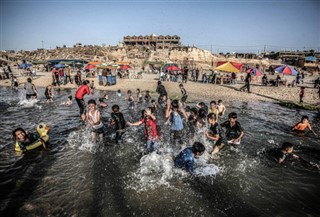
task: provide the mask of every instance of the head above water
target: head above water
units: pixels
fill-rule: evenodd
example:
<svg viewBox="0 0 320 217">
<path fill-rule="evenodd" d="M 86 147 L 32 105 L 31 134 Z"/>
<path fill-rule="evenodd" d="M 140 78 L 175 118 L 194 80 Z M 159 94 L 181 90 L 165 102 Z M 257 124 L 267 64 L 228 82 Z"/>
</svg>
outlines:
<svg viewBox="0 0 320 217">
<path fill-rule="evenodd" d="M 179 101 L 177 100 L 173 100 L 171 104 L 172 109 L 178 109 L 179 107 Z"/>
<path fill-rule="evenodd" d="M 222 102 L 222 100 L 220 98 L 218 101 L 218 104 L 221 104 Z"/>
<path fill-rule="evenodd" d="M 237 113 L 233 112 L 231 112 L 228 116 L 229 120 L 231 119 L 235 119 L 233 120 L 237 119 Z"/>
<path fill-rule="evenodd" d="M 71 95 L 67 97 L 69 98 L 67 99 L 72 100 L 72 96 Z"/>
<path fill-rule="evenodd" d="M 15 129 L 12 133 L 13 137 L 15 140 L 24 141 L 26 136 L 26 131 L 22 128 L 19 128 Z"/>
<path fill-rule="evenodd" d="M 29 78 L 28 77 L 27 82 L 31 83 L 33 81 L 31 80 L 33 79 Z"/>
<path fill-rule="evenodd" d="M 310 120 L 309 119 L 308 116 L 303 116 L 302 115 L 301 122 L 305 122 Z"/>
<path fill-rule="evenodd" d="M 205 147 L 202 143 L 198 142 L 194 142 L 193 147 L 192 145 L 192 150 L 193 154 L 197 155 L 195 156 L 200 156 L 204 153 L 205 149 Z"/>
<path fill-rule="evenodd" d="M 217 119 L 216 114 L 212 113 L 211 113 L 207 115 L 207 118 L 209 123 L 216 122 Z"/>
<path fill-rule="evenodd" d="M 282 150 L 286 151 L 287 153 L 291 153 L 293 150 L 293 144 L 289 142 L 284 142 L 282 145 Z"/>
<path fill-rule="evenodd" d="M 88 101 L 88 105 L 95 105 L 96 107 L 96 101 L 93 99 L 91 99 Z"/>
<path fill-rule="evenodd" d="M 120 108 L 119 105 L 113 105 L 112 107 L 112 111 L 115 112 L 119 112 Z"/>
<path fill-rule="evenodd" d="M 214 101 L 214 100 L 210 102 L 210 106 L 215 106 L 217 104 L 216 101 Z"/>
</svg>

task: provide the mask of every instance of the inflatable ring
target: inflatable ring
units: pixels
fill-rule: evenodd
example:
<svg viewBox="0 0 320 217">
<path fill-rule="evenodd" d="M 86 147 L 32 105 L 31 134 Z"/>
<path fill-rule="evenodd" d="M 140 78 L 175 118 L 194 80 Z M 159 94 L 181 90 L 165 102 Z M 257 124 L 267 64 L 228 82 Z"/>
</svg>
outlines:
<svg viewBox="0 0 320 217">
<path fill-rule="evenodd" d="M 37 131 L 40 137 L 38 140 L 31 144 L 26 146 L 26 150 L 32 150 L 41 146 L 45 146 L 44 145 L 49 139 L 49 135 L 47 134 L 49 130 L 49 129 L 45 123 L 41 123 L 37 125 Z M 18 141 L 16 141 L 15 147 L 15 151 L 20 152 L 22 151 L 19 145 Z"/>
</svg>

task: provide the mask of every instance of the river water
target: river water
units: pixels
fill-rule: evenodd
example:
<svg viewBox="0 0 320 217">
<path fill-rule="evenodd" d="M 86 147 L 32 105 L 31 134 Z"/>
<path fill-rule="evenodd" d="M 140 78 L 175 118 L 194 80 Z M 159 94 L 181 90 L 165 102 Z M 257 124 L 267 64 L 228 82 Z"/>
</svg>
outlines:
<svg viewBox="0 0 320 217">
<path fill-rule="evenodd" d="M 164 126 L 163 117 L 159 117 L 158 123 L 164 136 L 160 155 L 154 153 L 144 156 L 144 127 L 130 127 L 124 135 L 121 145 L 111 141 L 115 133 L 107 127 L 105 143 L 95 145 L 90 142 L 88 130 L 79 120 L 79 110 L 76 103 L 69 107 L 59 105 L 70 95 L 74 95 L 74 90 L 64 90 L 56 93 L 53 103 L 47 104 L 44 97 L 38 102 L 25 102 L 23 90 L 16 91 L 6 88 L 0 88 L 1 93 L 0 106 L 1 125 L 0 150 L 0 216 L 7 216 L 217 216 L 320 216 L 320 201 L 319 170 L 298 160 L 289 160 L 283 165 L 277 165 L 264 154 L 264 150 L 279 146 L 285 141 L 293 142 L 298 148 L 296 152 L 309 161 L 316 163 L 320 163 L 320 137 L 309 134 L 302 136 L 293 134 L 288 130 L 304 115 L 308 115 L 312 125 L 319 136 L 319 113 L 311 111 L 289 109 L 272 103 L 250 102 L 234 102 L 227 104 L 227 113 L 233 111 L 238 112 L 238 120 L 242 125 L 246 133 L 240 148 L 226 147 L 221 151 L 219 160 L 211 160 L 205 155 L 196 161 L 195 175 L 189 176 L 184 172 L 173 168 L 172 156 L 179 152 L 178 147 L 171 147 L 168 141 L 168 126 Z M 14 128 L 21 127 L 33 132 L 39 122 L 45 122 L 51 127 L 49 148 L 45 150 L 41 148 L 20 156 L 14 152 L 14 143 L 11 133 Z M 113 93 L 109 93 L 108 105 L 119 104 L 126 119 L 132 122 L 139 120 L 143 105 L 138 105 L 135 111 L 128 111 L 124 97 L 118 97 Z M 110 116 L 111 106 L 101 111 L 104 123 L 107 123 Z M 87 96 L 86 100 L 97 97 L 104 93 L 96 91 L 94 95 Z M 207 141 L 203 140 L 203 134 L 199 133 L 196 139 L 208 145 Z M 40 88 L 40 95 L 43 96 L 44 90 Z M 186 138 L 185 145 L 189 144 Z"/>
</svg>

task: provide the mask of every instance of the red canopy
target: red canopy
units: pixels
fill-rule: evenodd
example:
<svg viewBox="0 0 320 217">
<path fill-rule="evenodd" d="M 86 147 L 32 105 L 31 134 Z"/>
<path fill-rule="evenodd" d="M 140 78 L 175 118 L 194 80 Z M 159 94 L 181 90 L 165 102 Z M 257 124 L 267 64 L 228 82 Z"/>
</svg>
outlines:
<svg viewBox="0 0 320 217">
<path fill-rule="evenodd" d="M 96 66 L 88 64 L 85 68 L 86 69 L 91 69 L 96 67 Z"/>
<path fill-rule="evenodd" d="M 180 70 L 177 66 L 171 65 L 172 66 L 168 66 L 166 69 L 166 70 L 171 71 L 176 71 Z"/>
<path fill-rule="evenodd" d="M 243 64 L 240 63 L 230 62 L 232 65 L 240 71 L 242 70 L 242 68 Z M 228 62 L 229 61 L 219 61 L 216 66 L 218 67 L 219 66 Z"/>
<path fill-rule="evenodd" d="M 120 69 L 125 70 L 133 68 L 132 67 L 128 65 L 122 65 L 121 64 Z"/>
</svg>

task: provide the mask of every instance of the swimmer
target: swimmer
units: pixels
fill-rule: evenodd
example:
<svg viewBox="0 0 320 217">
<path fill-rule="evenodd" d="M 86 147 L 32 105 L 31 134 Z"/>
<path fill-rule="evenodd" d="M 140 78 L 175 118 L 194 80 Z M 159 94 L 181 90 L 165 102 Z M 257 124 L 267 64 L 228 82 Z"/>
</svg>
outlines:
<svg viewBox="0 0 320 217">
<path fill-rule="evenodd" d="M 92 99 L 91 98 L 88 102 L 88 106 L 89 110 L 86 114 L 86 119 L 89 123 L 91 128 L 91 138 L 93 143 L 96 143 L 97 135 L 98 133 L 99 137 L 99 142 L 102 142 L 103 140 L 103 130 L 104 126 L 100 118 L 100 112 L 97 110 L 96 105 L 96 101 Z"/>
<path fill-rule="evenodd" d="M 194 158 L 197 158 L 203 154 L 205 150 L 205 146 L 201 143 L 199 142 L 195 142 L 192 147 L 186 148 L 177 155 L 174 160 L 174 166 L 178 168 L 184 169 L 191 174 L 193 173 L 194 169 Z"/>
<path fill-rule="evenodd" d="M 224 115 L 226 110 L 225 105 L 223 105 L 221 98 L 220 100 L 219 98 L 217 107 L 219 112 L 219 116 L 223 116 Z"/>
<path fill-rule="evenodd" d="M 158 134 L 156 120 L 156 118 L 154 114 L 152 114 L 152 108 L 145 108 L 147 109 L 143 110 L 143 116 L 141 120 L 137 122 L 133 123 L 128 122 L 126 123 L 130 126 L 138 126 L 144 123 L 145 124 L 145 128 L 146 144 L 147 153 L 151 153 L 153 148 L 154 152 L 158 150 L 158 139 L 159 141 Z"/>
<path fill-rule="evenodd" d="M 122 96 L 120 88 L 119 91 L 118 89 L 116 94 L 119 98 L 120 97 Z"/>
<path fill-rule="evenodd" d="M 90 94 L 90 90 L 89 88 L 90 82 L 87 80 L 85 80 L 81 86 L 78 89 L 75 94 L 75 98 L 78 105 L 80 109 L 80 116 L 83 121 L 85 120 L 85 103 L 83 98 L 85 94 Z"/>
<path fill-rule="evenodd" d="M 111 121 L 111 125 L 115 126 L 116 134 L 115 140 L 117 144 L 122 138 L 123 133 L 124 135 L 124 131 L 126 127 L 126 123 L 123 115 L 120 111 L 120 107 L 118 105 L 114 105 L 112 106 Z"/>
<path fill-rule="evenodd" d="M 108 100 L 109 98 L 107 94 L 105 92 L 105 95 L 101 98 L 99 98 L 99 106 L 100 108 L 104 108 L 107 107 L 107 103 L 103 100 Z"/>
<path fill-rule="evenodd" d="M 208 131 L 205 132 L 205 136 L 210 140 L 214 142 L 214 146 L 212 151 L 211 154 L 213 155 L 217 153 L 224 147 L 223 138 L 223 132 L 221 126 L 216 122 L 217 117 L 214 113 L 210 113 L 207 117 L 208 122 L 210 125 Z"/>
<path fill-rule="evenodd" d="M 226 137 L 228 141 L 229 144 L 238 145 L 240 144 L 241 140 L 241 139 L 244 135 L 244 131 L 240 124 L 237 120 L 237 114 L 233 112 L 229 114 L 229 120 L 224 122 L 219 126 L 226 128 Z"/>
<path fill-rule="evenodd" d="M 45 97 L 47 98 L 47 102 L 53 102 L 52 97 L 53 97 L 52 90 L 52 85 L 48 85 L 46 88 L 45 93 Z"/>
<path fill-rule="evenodd" d="M 295 158 L 299 158 L 298 156 L 292 153 L 293 151 L 293 144 L 289 143 L 290 142 L 287 142 L 283 143 L 281 148 L 272 149 L 271 152 L 271 154 L 274 158 L 276 162 L 280 164 L 283 163 L 287 156 L 291 155 Z"/>
<path fill-rule="evenodd" d="M 72 106 L 70 105 L 72 105 L 72 96 L 70 96 L 72 95 L 68 96 L 67 101 L 61 103 L 60 105 Z"/>
<path fill-rule="evenodd" d="M 27 151 L 26 147 L 32 144 L 41 138 L 40 137 L 38 134 L 32 133 L 27 133 L 24 129 L 20 128 L 16 128 L 12 133 L 14 140 L 17 141 L 18 144 L 20 148 L 23 152 Z M 41 139 L 43 147 L 46 148 L 45 142 Z"/>
<path fill-rule="evenodd" d="M 302 116 L 301 121 L 295 125 L 292 129 L 294 131 L 300 132 L 304 132 L 305 130 L 306 129 L 307 129 L 313 133 L 315 135 L 317 134 L 312 130 L 311 125 L 310 125 L 308 116 Z"/>
</svg>

